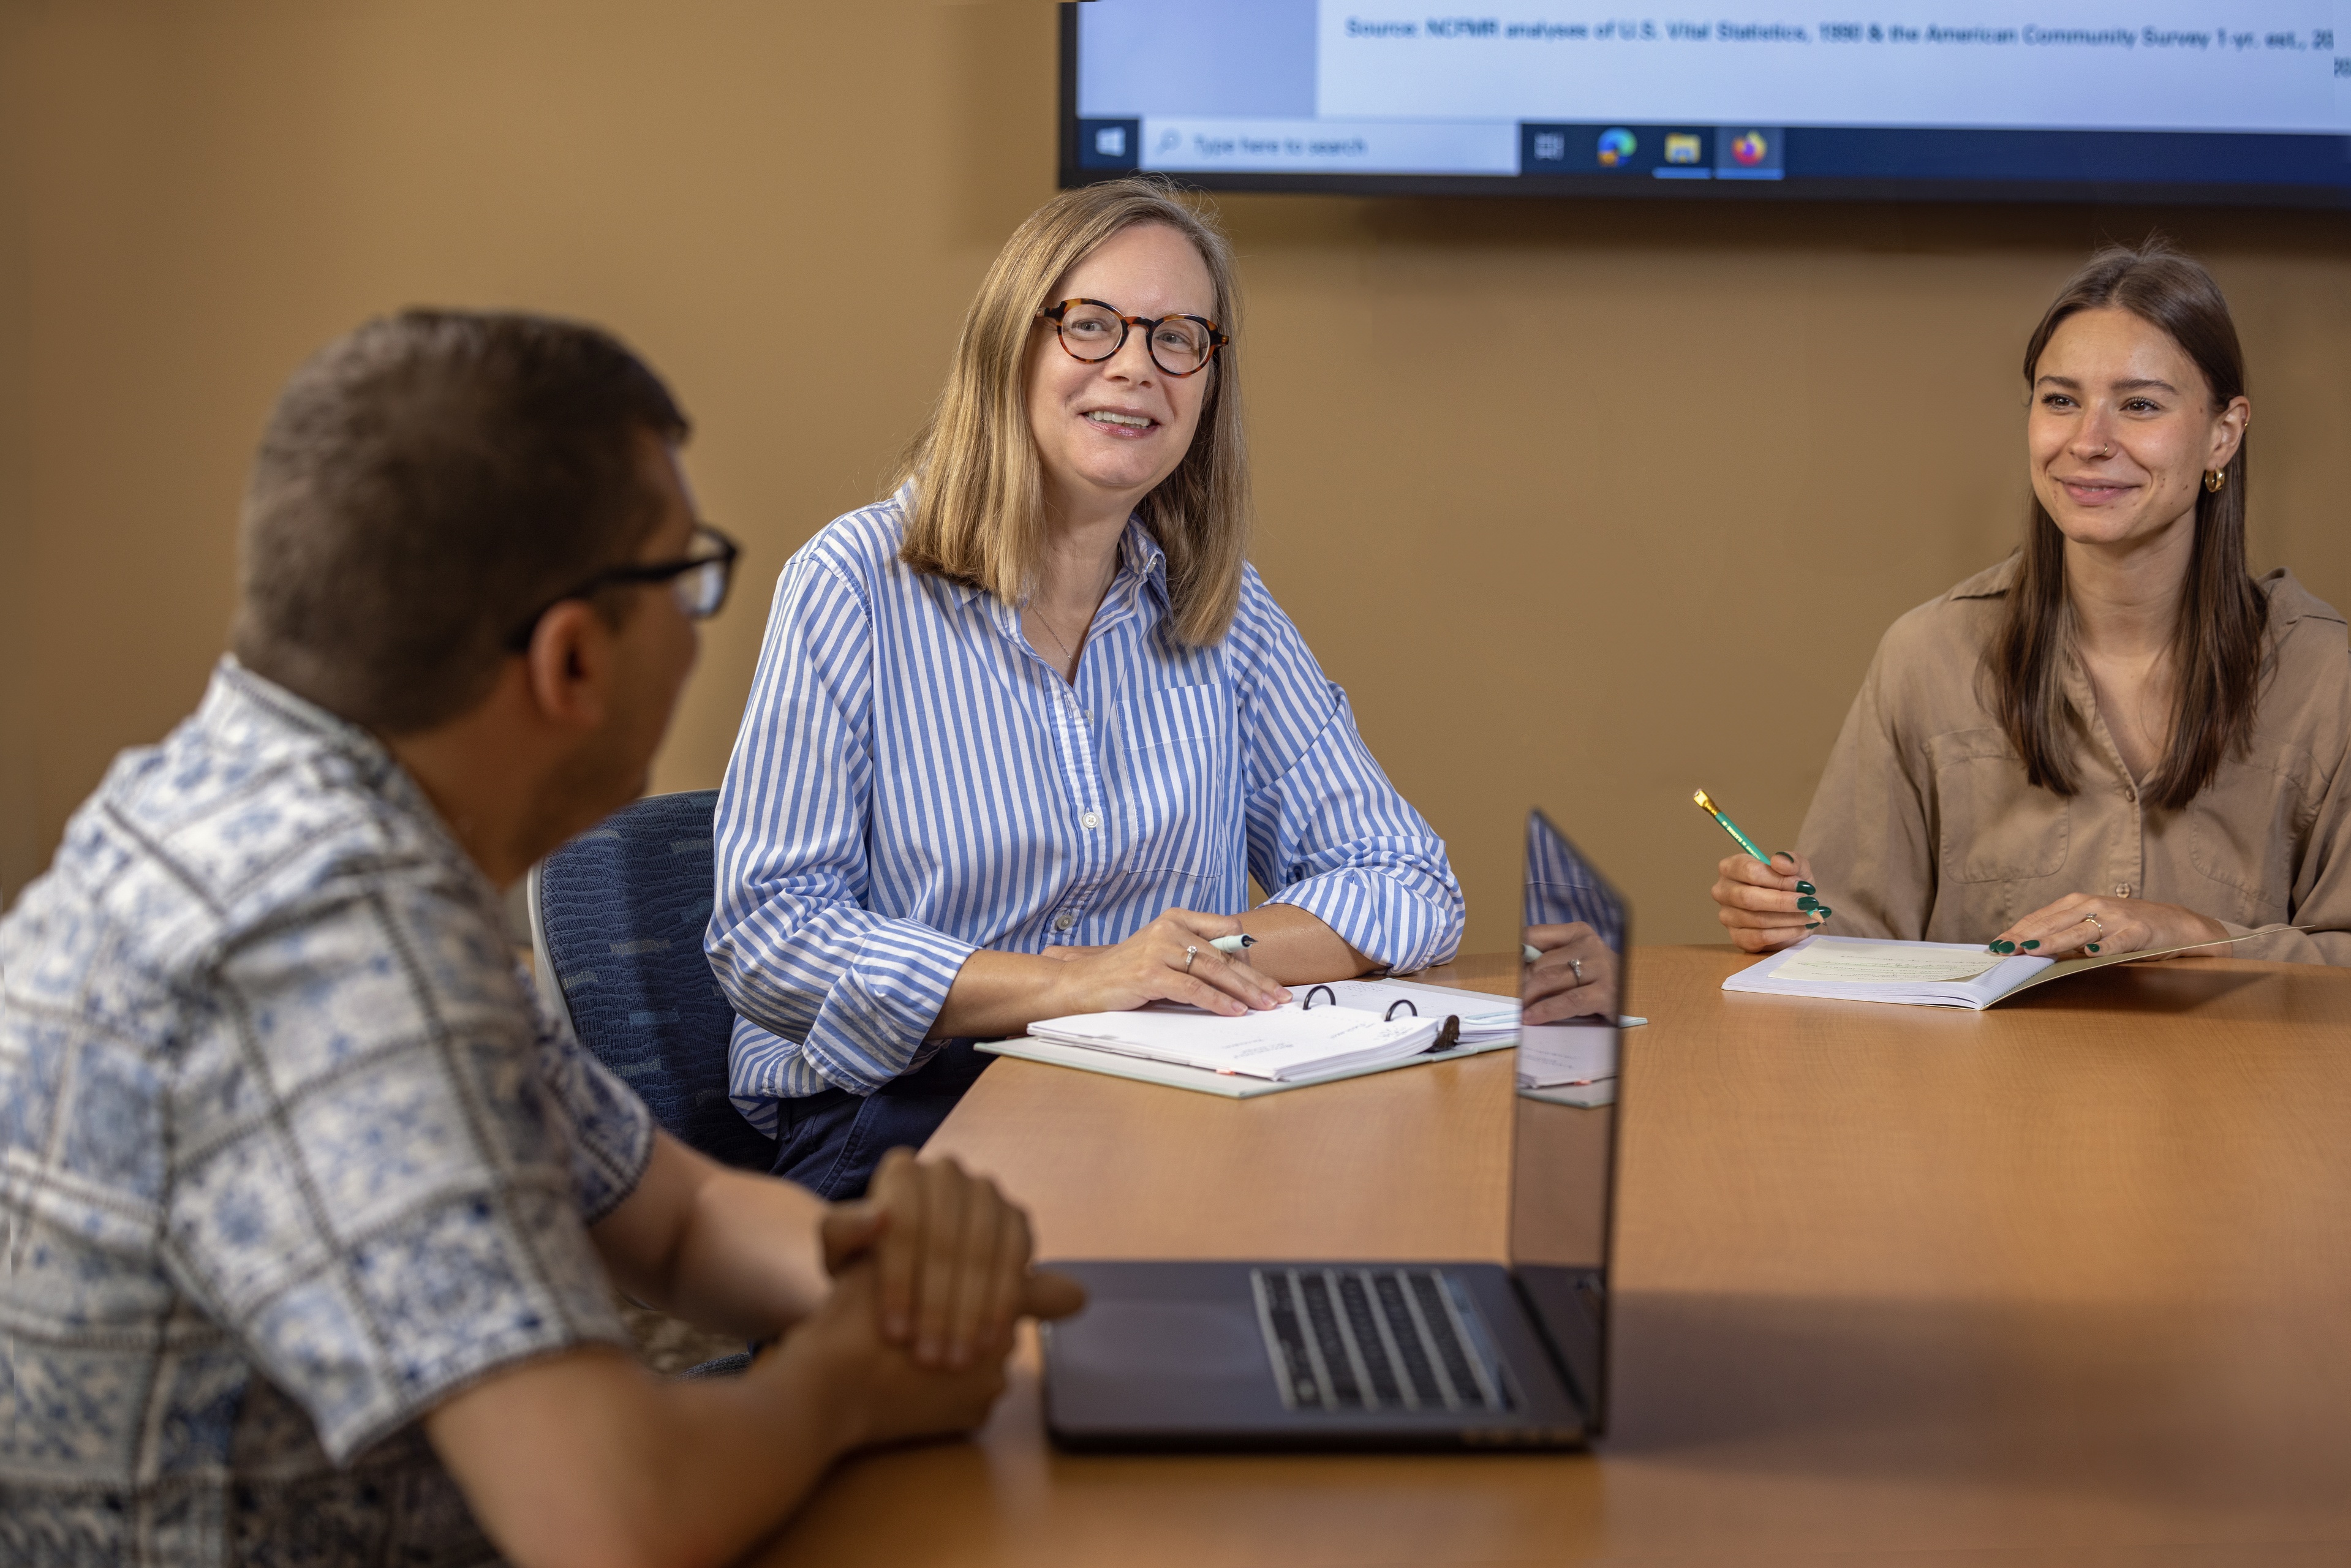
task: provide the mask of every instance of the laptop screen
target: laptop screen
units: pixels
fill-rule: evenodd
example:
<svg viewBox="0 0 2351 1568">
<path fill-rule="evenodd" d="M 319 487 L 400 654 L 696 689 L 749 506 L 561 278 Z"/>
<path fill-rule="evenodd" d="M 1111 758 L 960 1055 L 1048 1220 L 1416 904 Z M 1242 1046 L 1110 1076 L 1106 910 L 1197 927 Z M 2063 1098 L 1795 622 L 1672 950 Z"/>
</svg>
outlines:
<svg viewBox="0 0 2351 1568">
<path fill-rule="evenodd" d="M 1630 913 L 1623 898 L 1540 810 L 1528 820 L 1523 903 L 1523 947 L 1520 977 L 1521 1032 L 1516 1058 L 1517 1094 L 1510 1237 L 1512 1267 L 1524 1296 L 1562 1361 L 1595 1432 L 1604 1425 L 1606 1274 L 1611 1213 L 1620 1015 L 1624 1012 Z"/>
</svg>

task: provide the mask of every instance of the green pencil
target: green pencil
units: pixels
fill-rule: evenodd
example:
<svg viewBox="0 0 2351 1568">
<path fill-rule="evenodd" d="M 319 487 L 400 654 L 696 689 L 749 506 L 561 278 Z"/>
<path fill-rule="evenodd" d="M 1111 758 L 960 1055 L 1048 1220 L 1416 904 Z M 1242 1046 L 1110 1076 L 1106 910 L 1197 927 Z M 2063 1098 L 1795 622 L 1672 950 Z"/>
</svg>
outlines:
<svg viewBox="0 0 2351 1568">
<path fill-rule="evenodd" d="M 1750 855 L 1768 865 L 1771 864 L 1771 857 L 1757 846 L 1711 800 L 1703 789 L 1694 791 L 1693 800 L 1705 810 Z"/>
</svg>

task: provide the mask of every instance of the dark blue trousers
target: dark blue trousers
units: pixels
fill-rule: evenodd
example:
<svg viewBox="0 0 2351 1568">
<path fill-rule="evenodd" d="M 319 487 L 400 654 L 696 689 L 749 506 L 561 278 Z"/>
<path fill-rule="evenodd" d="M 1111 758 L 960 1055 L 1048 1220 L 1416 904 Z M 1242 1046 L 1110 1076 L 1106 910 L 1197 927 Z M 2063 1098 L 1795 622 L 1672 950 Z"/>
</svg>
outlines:
<svg viewBox="0 0 2351 1568">
<path fill-rule="evenodd" d="M 778 1152 L 772 1172 L 832 1201 L 851 1201 L 863 1196 L 883 1154 L 896 1145 L 920 1148 L 993 1059 L 976 1051 L 967 1040 L 950 1040 L 920 1069 L 889 1082 L 870 1095 L 860 1097 L 839 1088 L 780 1103 Z"/>
</svg>

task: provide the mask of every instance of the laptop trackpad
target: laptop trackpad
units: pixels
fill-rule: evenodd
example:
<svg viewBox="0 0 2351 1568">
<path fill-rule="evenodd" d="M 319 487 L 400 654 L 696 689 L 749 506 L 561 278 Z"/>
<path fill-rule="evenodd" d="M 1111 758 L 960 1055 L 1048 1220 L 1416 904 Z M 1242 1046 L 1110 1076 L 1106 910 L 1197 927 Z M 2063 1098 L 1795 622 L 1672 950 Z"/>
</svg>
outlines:
<svg viewBox="0 0 2351 1568">
<path fill-rule="evenodd" d="M 1255 1315 L 1245 1304 L 1147 1301 L 1101 1300 L 1077 1317 L 1055 1327 L 1055 1356 L 1070 1372 L 1108 1376 L 1158 1378 L 1266 1378 L 1270 1366 Z"/>
</svg>

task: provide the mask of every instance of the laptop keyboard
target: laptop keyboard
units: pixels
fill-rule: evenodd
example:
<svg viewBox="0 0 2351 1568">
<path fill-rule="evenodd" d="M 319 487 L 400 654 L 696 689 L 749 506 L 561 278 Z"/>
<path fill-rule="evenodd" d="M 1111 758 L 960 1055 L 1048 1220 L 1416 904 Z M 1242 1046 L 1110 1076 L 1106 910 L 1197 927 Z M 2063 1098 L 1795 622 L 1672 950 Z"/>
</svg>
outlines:
<svg viewBox="0 0 2351 1568">
<path fill-rule="evenodd" d="M 1305 1267 L 1251 1270 L 1251 1279 L 1259 1321 L 1284 1405 L 1290 1409 L 1492 1411 L 1509 1408 L 1502 1379 L 1480 1336 L 1468 1332 L 1475 1309 L 1437 1270 L 1405 1268 Z"/>
</svg>

